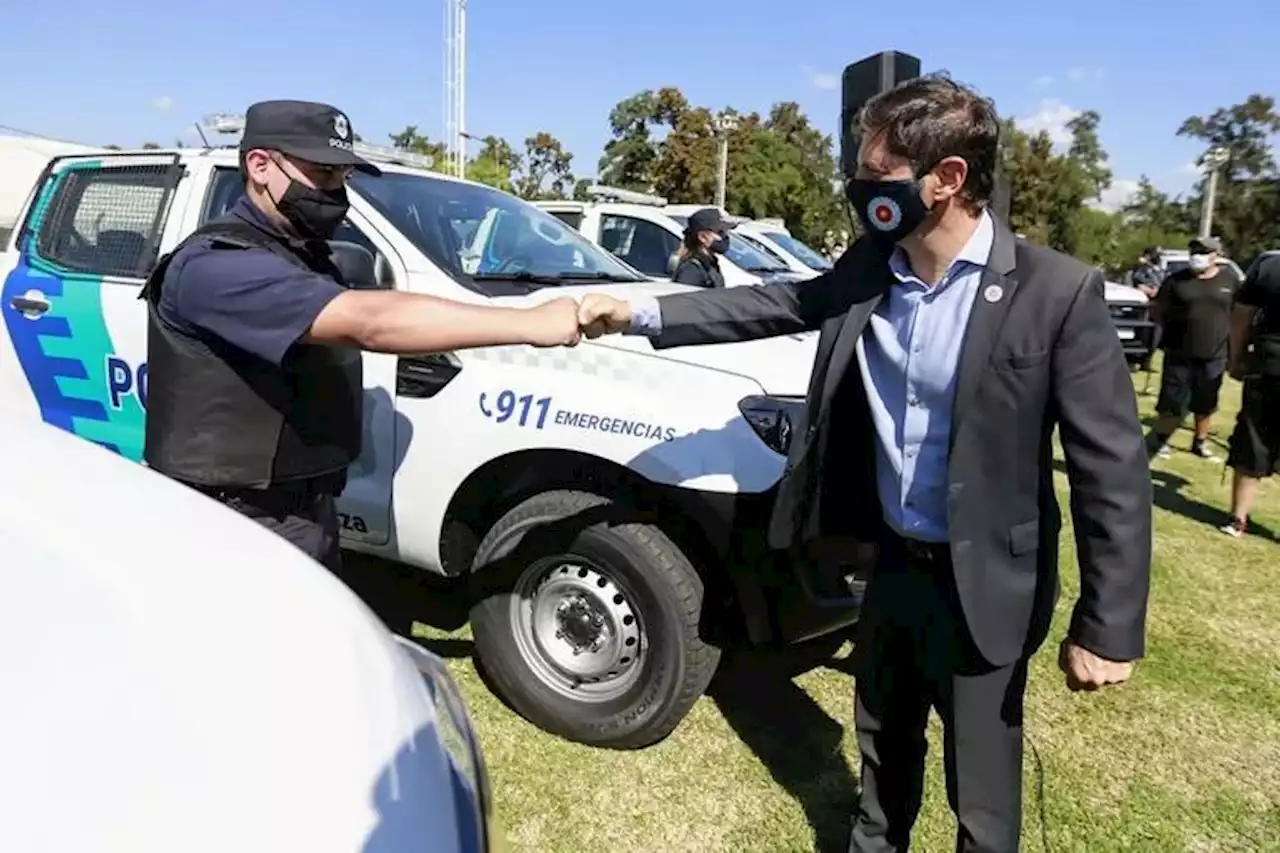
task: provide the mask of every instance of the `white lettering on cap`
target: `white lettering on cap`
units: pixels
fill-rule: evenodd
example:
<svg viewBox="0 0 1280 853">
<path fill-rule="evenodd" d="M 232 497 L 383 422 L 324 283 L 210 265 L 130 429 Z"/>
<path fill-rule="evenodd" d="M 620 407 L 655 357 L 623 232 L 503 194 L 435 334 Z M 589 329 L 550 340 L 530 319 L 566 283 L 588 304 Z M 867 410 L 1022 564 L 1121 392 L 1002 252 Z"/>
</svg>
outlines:
<svg viewBox="0 0 1280 853">
<path fill-rule="evenodd" d="M 353 147 L 352 143 L 338 139 L 330 138 L 329 141 L 329 145 L 331 148 L 335 148 L 347 151 L 353 151 Z"/>
</svg>

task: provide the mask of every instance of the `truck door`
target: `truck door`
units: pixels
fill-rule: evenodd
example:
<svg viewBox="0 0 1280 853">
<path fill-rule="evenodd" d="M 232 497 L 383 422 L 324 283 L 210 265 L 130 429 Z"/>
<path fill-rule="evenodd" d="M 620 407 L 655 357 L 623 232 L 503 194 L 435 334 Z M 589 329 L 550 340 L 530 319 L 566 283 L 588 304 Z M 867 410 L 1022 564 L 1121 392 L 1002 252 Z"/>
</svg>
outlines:
<svg viewBox="0 0 1280 853">
<path fill-rule="evenodd" d="M 175 154 L 145 154 L 55 160 L 42 178 L 14 244 L 17 257 L 0 286 L 0 312 L 7 344 L 21 372 L 9 370 L 9 351 L 0 364 L 0 392 L 6 408 L 28 409 L 12 400 L 30 401 L 42 420 L 134 460 L 141 459 L 146 398 L 145 306 L 136 298 L 163 245 L 168 214 L 184 169 Z"/>
<path fill-rule="evenodd" d="M 338 503 L 343 540 L 380 545 L 388 542 L 390 537 L 392 485 L 399 457 L 396 445 L 397 414 L 395 405 L 397 358 L 390 355 L 365 352 L 363 356 L 363 426 L 362 455 L 350 466 L 348 483 Z M 379 286 L 390 290 L 408 278 L 403 265 L 390 247 L 353 206 L 348 218 L 334 235 L 334 240 L 352 242 L 369 250 L 377 261 Z M 226 213 L 243 194 L 243 179 L 236 168 L 219 167 L 214 170 L 207 194 L 192 229 Z"/>
</svg>

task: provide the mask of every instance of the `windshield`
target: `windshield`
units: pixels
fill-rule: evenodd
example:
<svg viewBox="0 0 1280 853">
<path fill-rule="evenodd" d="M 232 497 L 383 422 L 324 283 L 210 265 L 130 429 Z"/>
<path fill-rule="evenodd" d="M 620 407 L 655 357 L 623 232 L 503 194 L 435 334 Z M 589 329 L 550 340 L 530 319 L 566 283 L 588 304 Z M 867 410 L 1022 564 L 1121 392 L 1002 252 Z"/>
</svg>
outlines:
<svg viewBox="0 0 1280 853">
<path fill-rule="evenodd" d="M 359 173 L 353 176 L 350 183 L 368 202 L 426 256 L 455 277 L 483 278 L 490 277 L 639 281 L 643 278 L 556 218 L 508 194 L 487 187 L 416 174 L 385 172 L 380 178 Z"/>
<path fill-rule="evenodd" d="M 788 233 L 775 231 L 762 232 L 764 236 L 792 255 L 806 266 L 819 271 L 826 271 L 832 269 L 832 263 L 818 252 Z"/>
<path fill-rule="evenodd" d="M 736 266 L 748 272 L 771 272 L 788 271 L 786 265 L 745 240 L 740 236 L 730 232 L 729 239 L 729 246 L 725 256 Z M 667 214 L 683 228 L 687 227 L 688 217 L 680 215 Z"/>
</svg>

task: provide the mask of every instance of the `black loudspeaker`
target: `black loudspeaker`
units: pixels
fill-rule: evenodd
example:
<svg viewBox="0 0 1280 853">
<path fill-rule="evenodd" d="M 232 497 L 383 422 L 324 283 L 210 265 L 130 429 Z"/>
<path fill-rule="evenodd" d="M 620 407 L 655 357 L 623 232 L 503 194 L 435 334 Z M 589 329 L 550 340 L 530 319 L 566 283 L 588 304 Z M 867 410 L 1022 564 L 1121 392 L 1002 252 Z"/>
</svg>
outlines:
<svg viewBox="0 0 1280 853">
<path fill-rule="evenodd" d="M 856 172 L 858 144 L 857 116 L 864 104 L 875 95 L 892 88 L 903 81 L 919 76 L 921 72 L 921 60 L 915 56 L 897 51 L 883 51 L 846 66 L 842 76 L 842 90 L 840 166 L 845 176 L 851 176 Z"/>
</svg>

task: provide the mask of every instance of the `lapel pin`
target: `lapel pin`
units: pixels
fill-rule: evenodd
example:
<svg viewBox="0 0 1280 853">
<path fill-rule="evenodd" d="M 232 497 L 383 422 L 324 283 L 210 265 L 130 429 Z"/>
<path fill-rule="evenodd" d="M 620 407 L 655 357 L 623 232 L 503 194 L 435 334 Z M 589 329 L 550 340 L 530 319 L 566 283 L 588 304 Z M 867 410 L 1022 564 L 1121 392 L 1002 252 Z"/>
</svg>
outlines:
<svg viewBox="0 0 1280 853">
<path fill-rule="evenodd" d="M 991 285 L 984 289 L 983 295 L 986 302 L 991 303 L 996 303 L 1000 301 L 1003 295 L 1003 289 L 998 285 Z"/>
</svg>

